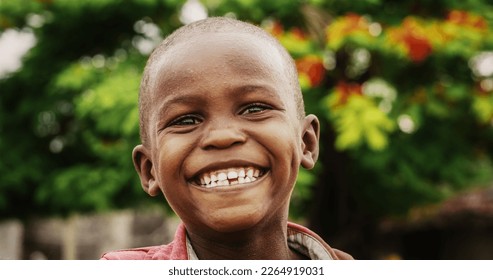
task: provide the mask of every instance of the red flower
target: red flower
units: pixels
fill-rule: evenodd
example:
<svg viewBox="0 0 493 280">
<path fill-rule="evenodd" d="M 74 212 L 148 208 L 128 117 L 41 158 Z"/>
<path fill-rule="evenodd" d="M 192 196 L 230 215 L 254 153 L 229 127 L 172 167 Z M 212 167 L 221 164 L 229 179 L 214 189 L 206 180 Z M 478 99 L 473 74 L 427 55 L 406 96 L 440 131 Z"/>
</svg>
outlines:
<svg viewBox="0 0 493 280">
<path fill-rule="evenodd" d="M 367 28 L 366 23 L 361 15 L 353 13 L 348 13 L 347 15 L 346 13 L 346 18 L 348 25 L 347 24 L 347 29 L 350 30 L 362 28 L 365 29 Z"/>
<path fill-rule="evenodd" d="M 402 26 L 394 28 L 392 28 L 388 31 L 389 37 L 393 43 L 399 44 L 404 47 L 405 52 L 413 62 L 420 62 L 426 59 L 433 49 L 430 39 L 427 37 L 429 36 L 427 28 L 419 21 L 412 17 L 409 17 L 403 20 Z"/>
<path fill-rule="evenodd" d="M 300 28 L 296 27 L 291 30 L 292 34 L 294 35 L 292 36 L 300 40 L 304 40 L 306 37 L 304 33 Z"/>
<path fill-rule="evenodd" d="M 320 57 L 313 55 L 309 55 L 296 60 L 296 65 L 298 73 L 307 75 L 310 81 L 310 84 L 312 87 L 320 85 L 320 84 L 323 79 L 325 72 L 323 65 L 323 61 Z"/>
<path fill-rule="evenodd" d="M 432 51 L 432 46 L 430 42 L 425 38 L 419 37 L 411 33 L 406 33 L 408 34 L 405 34 L 403 39 L 409 51 L 409 55 L 412 61 L 416 62 L 420 62 L 424 60 Z"/>
<path fill-rule="evenodd" d="M 469 12 L 458 10 L 454 10 L 450 11 L 447 17 L 447 21 L 460 25 L 472 27 L 477 29 L 486 30 L 488 27 L 486 20 L 482 17 L 478 15 Z"/>
<path fill-rule="evenodd" d="M 339 96 L 339 104 L 345 104 L 350 96 L 353 95 L 362 95 L 362 87 L 360 84 L 354 83 L 347 83 L 343 81 L 340 81 L 336 86 L 336 91 Z"/>
</svg>

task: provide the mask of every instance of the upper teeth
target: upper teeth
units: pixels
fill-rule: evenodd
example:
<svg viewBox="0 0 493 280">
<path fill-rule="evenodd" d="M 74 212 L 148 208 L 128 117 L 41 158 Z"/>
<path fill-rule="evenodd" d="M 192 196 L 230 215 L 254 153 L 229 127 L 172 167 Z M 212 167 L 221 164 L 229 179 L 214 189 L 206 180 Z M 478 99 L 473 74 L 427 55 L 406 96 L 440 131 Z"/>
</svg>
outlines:
<svg viewBox="0 0 493 280">
<path fill-rule="evenodd" d="M 199 176 L 200 184 L 201 185 L 208 188 L 220 186 L 224 186 L 240 184 L 249 183 L 255 181 L 260 176 L 262 172 L 258 169 L 253 167 L 246 167 L 244 168 L 232 168 L 220 170 L 204 173 Z"/>
</svg>

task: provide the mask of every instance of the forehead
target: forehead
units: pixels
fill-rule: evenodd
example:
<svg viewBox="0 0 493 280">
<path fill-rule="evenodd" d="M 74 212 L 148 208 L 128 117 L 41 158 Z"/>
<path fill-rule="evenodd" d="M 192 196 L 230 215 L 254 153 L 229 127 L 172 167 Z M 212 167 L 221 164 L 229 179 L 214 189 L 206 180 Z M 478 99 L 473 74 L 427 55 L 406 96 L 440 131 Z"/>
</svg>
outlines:
<svg viewBox="0 0 493 280">
<path fill-rule="evenodd" d="M 181 89 L 195 83 L 225 83 L 235 79 L 260 78 L 280 87 L 286 87 L 290 82 L 286 71 L 287 63 L 277 48 L 265 39 L 250 34 L 240 33 L 208 33 L 194 35 L 189 38 L 180 40 L 158 58 L 150 74 L 150 81 L 151 91 L 155 97 L 172 93 L 176 89 Z M 290 91 L 286 88 L 278 88 L 281 92 Z M 223 79 L 224 75 L 228 77 L 227 81 Z M 200 79 L 207 76 L 207 80 Z"/>
</svg>

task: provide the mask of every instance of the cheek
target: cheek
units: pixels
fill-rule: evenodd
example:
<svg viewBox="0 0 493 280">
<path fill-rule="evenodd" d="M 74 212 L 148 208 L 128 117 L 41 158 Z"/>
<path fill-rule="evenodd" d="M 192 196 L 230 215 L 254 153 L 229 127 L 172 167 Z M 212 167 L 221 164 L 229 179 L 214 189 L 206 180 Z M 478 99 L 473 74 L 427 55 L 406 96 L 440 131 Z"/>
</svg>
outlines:
<svg viewBox="0 0 493 280">
<path fill-rule="evenodd" d="M 262 127 L 261 131 L 264 131 L 263 135 L 257 135 L 261 140 L 260 144 L 264 146 L 269 152 L 271 159 L 271 164 L 275 173 L 274 180 L 278 180 L 277 184 L 285 184 L 289 185 L 294 184 L 297 176 L 299 167 L 301 163 L 301 150 L 300 137 L 294 126 L 285 121 L 281 122 L 269 122 Z"/>
<path fill-rule="evenodd" d="M 300 138 L 295 127 L 286 122 L 271 122 L 265 126 L 263 130 L 268 132 L 265 145 L 269 145 L 270 149 L 279 157 L 282 159 L 291 159 L 295 165 L 298 160 L 299 162 L 301 148 L 300 143 Z"/>
<path fill-rule="evenodd" d="M 187 156 L 190 151 L 192 146 L 186 138 L 173 135 L 173 137 L 162 137 L 159 141 L 157 157 L 157 170 L 155 171 L 159 173 L 158 177 L 161 184 L 179 179 L 183 177 L 182 171 L 182 167 L 184 160 Z"/>
<path fill-rule="evenodd" d="M 157 154 L 156 176 L 161 190 L 170 206 L 174 212 L 179 214 L 186 213 L 185 209 L 191 208 L 191 204 L 189 201 L 189 196 L 187 192 L 187 188 L 184 187 L 185 182 L 182 170 L 183 162 L 190 150 L 189 147 L 181 137 L 173 137 L 169 139 L 163 137 L 159 143 L 159 151 Z"/>
</svg>

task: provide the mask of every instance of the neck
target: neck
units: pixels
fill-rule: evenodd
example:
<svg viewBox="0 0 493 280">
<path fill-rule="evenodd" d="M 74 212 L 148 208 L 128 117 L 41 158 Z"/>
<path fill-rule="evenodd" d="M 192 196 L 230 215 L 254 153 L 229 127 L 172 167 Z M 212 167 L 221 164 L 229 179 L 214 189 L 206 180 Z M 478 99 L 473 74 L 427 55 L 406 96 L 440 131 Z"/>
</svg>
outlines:
<svg viewBox="0 0 493 280">
<path fill-rule="evenodd" d="M 215 236 L 206 237 L 188 232 L 190 241 L 198 258 L 211 260 L 226 259 L 233 259 L 272 260 L 277 259 L 281 260 L 294 259 L 300 259 L 304 257 L 289 248 L 287 241 L 287 223 L 271 226 L 256 227 L 238 232 L 226 233 L 216 233 Z"/>
</svg>

